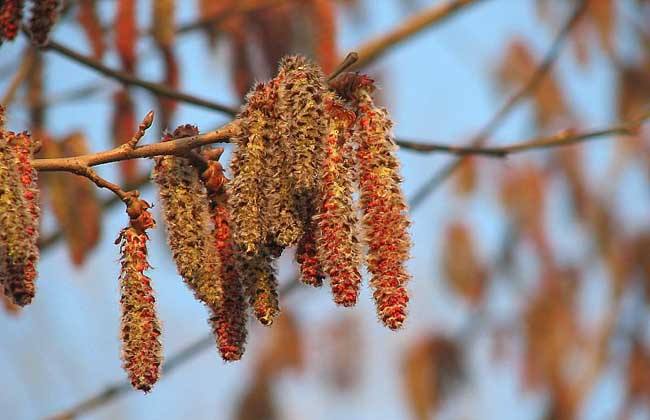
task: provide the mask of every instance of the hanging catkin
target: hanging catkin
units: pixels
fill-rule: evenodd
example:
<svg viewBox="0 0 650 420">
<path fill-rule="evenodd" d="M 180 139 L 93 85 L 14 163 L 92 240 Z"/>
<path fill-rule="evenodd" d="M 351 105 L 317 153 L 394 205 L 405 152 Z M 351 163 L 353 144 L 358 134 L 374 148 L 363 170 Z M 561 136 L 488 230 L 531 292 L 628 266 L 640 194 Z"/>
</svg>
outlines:
<svg viewBox="0 0 650 420">
<path fill-rule="evenodd" d="M 158 185 L 163 217 L 167 228 L 169 245 L 179 273 L 198 299 L 212 310 L 221 306 L 223 302 L 223 286 L 221 276 L 221 263 L 213 240 L 211 219 L 207 193 L 196 168 L 192 166 L 188 159 L 174 156 L 157 157 L 153 173 L 153 180 Z M 198 134 L 198 128 L 191 126 L 179 126 L 172 135 L 166 135 L 167 140 Z"/>
<path fill-rule="evenodd" d="M 278 76 L 266 85 L 266 101 L 274 106 L 269 108 L 269 116 L 268 120 L 270 134 L 265 153 L 266 159 L 265 190 L 266 204 L 265 208 L 268 224 L 269 240 L 282 247 L 287 247 L 296 245 L 304 233 L 304 223 L 300 216 L 293 193 L 291 178 L 291 160 L 287 158 L 292 152 L 287 141 L 290 137 L 289 125 L 278 106 L 278 96 L 280 87 L 284 81 L 284 76 Z"/>
<path fill-rule="evenodd" d="M 269 105 L 265 99 L 265 85 L 259 83 L 247 97 L 246 106 L 239 116 L 241 123 L 241 134 L 231 140 L 237 145 L 233 153 L 231 163 L 232 179 L 228 184 L 228 206 L 233 228 L 233 238 L 237 247 L 247 254 L 255 255 L 266 240 L 266 227 L 262 219 L 262 211 L 265 201 L 260 181 L 265 170 L 265 149 L 266 139 L 270 134 L 270 128 L 267 117 Z"/>
<path fill-rule="evenodd" d="M 148 210 L 149 204 L 142 200 L 134 199 L 129 205 L 128 211 L 130 218 L 130 225 L 121 231 L 115 243 L 120 244 L 121 260 L 120 285 L 121 299 L 121 333 L 123 366 L 134 388 L 148 392 L 159 378 L 162 359 L 162 346 L 160 340 L 161 328 L 157 316 L 155 305 L 155 299 L 151 285 L 151 279 L 143 273 L 150 268 L 147 258 L 147 246 L 148 236 L 145 230 L 153 227 L 155 223 Z"/>
<path fill-rule="evenodd" d="M 4 130 L 4 108 L 0 105 L 0 284 L 5 295 L 11 303 L 22 306 L 29 304 L 34 297 L 35 291 L 36 266 L 39 254 L 37 245 L 40 210 L 38 204 L 38 188 L 36 182 L 36 174 L 31 165 L 34 147 L 32 140 L 26 133 L 15 134 Z"/>
<path fill-rule="evenodd" d="M 357 145 L 356 157 L 358 162 L 361 205 L 363 212 L 362 220 L 368 249 L 367 265 L 372 277 L 370 281 L 379 317 L 385 325 L 392 329 L 399 329 L 405 321 L 408 301 L 406 286 L 409 276 L 405 264 L 409 257 L 410 241 L 408 230 L 407 205 L 400 187 L 399 163 L 396 156 L 396 148 L 391 132 L 392 124 L 385 109 L 380 108 L 375 105 L 370 94 L 374 87 L 368 78 L 357 82 L 353 94 L 357 102 L 357 112 L 358 116 L 354 134 Z"/>
<path fill-rule="evenodd" d="M 315 218 L 318 227 L 317 244 L 318 253 L 325 273 L 329 276 L 335 303 L 345 306 L 352 306 L 356 303 L 361 282 L 360 266 L 361 260 L 359 241 L 357 235 L 357 215 L 353 205 L 354 181 L 354 167 L 352 138 L 350 128 L 355 119 L 354 114 L 343 106 L 332 94 L 328 94 L 325 101 L 329 123 L 328 132 L 324 140 L 326 151 L 326 157 L 323 162 L 322 179 L 322 202 L 320 212 Z"/>
<path fill-rule="evenodd" d="M 247 334 L 246 320 L 247 316 L 247 307 L 243 287 L 234 256 L 234 245 L 232 241 L 232 231 L 229 225 L 229 216 L 226 204 L 227 200 L 225 189 L 226 180 L 223 174 L 223 169 L 220 163 L 216 161 L 210 161 L 202 176 L 210 201 L 211 213 L 214 224 L 213 236 L 221 262 L 221 273 L 223 284 L 224 298 L 223 303 L 220 307 L 213 310 L 210 321 L 217 339 L 217 344 L 222 358 L 227 361 L 239 360 L 244 353 Z"/>
<path fill-rule="evenodd" d="M 280 65 L 278 77 L 283 79 L 279 87 L 278 101 L 278 110 L 283 123 L 287 125 L 287 137 L 282 139 L 286 144 L 286 150 L 291 153 L 286 157 L 291 160 L 291 171 L 289 175 L 291 180 L 294 193 L 299 200 L 311 199 L 318 190 L 320 179 L 320 170 L 324 152 L 323 142 L 327 129 L 324 106 L 325 86 L 324 78 L 321 69 L 300 56 L 290 56 L 283 59 Z"/>
<path fill-rule="evenodd" d="M 24 0 L 5 0 L 0 3 L 0 43 L 5 40 L 13 40 L 16 36 L 20 27 L 23 12 Z"/>
<path fill-rule="evenodd" d="M 58 0 L 32 0 L 31 15 L 29 22 L 29 32 L 33 42 L 37 45 L 41 46 L 46 44 L 51 30 L 58 18 L 60 4 Z"/>
</svg>

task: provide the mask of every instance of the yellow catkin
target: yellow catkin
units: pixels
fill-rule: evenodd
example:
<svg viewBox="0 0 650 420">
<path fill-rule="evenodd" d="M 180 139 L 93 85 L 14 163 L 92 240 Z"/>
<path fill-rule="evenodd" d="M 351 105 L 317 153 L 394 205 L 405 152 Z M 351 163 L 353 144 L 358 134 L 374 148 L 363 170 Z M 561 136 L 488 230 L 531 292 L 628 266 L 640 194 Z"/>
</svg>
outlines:
<svg viewBox="0 0 650 420">
<path fill-rule="evenodd" d="M 255 316 L 262 324 L 267 326 L 271 325 L 280 312 L 279 307 L 278 290 L 278 284 L 273 260 L 275 256 L 273 250 L 266 247 L 261 247 L 256 254 L 252 255 L 241 252 L 236 253 L 238 271 L 240 272 L 249 302 Z"/>
<path fill-rule="evenodd" d="M 162 206 L 162 214 L 167 228 L 169 245 L 179 273 L 198 299 L 204 303 L 211 309 L 219 307 L 223 301 L 223 286 L 221 276 L 221 263 L 212 236 L 212 226 L 207 192 L 199 177 L 197 169 L 186 159 L 173 156 L 157 157 L 152 177 L 159 189 L 159 195 Z M 178 138 L 188 134 L 179 127 L 170 138 Z"/>
<path fill-rule="evenodd" d="M 278 100 L 278 109 L 281 116 L 280 124 L 286 124 L 285 130 L 289 136 L 283 140 L 287 143 L 286 150 L 291 153 L 286 157 L 291 160 L 291 171 L 290 176 L 293 188 L 298 197 L 311 196 L 317 192 L 320 180 L 320 170 L 324 152 L 323 143 L 327 128 L 324 107 L 324 96 L 326 91 L 324 77 L 320 69 L 302 56 L 290 56 L 283 59 L 280 65 L 278 77 L 282 79 L 279 87 Z"/>
<path fill-rule="evenodd" d="M 304 232 L 304 224 L 296 204 L 291 179 L 291 160 L 286 158 L 292 154 L 289 145 L 290 133 L 286 118 L 278 106 L 278 91 L 283 79 L 281 75 L 268 82 L 266 96 L 268 102 L 274 105 L 269 111 L 269 117 L 267 121 L 267 126 L 269 142 L 266 148 L 265 196 L 267 197 L 265 210 L 270 240 L 281 247 L 287 247 L 297 245 Z"/>
<path fill-rule="evenodd" d="M 242 126 L 242 134 L 231 139 L 236 145 L 231 162 L 232 179 L 228 184 L 228 206 L 233 228 L 233 239 L 236 245 L 244 252 L 251 255 L 256 254 L 267 238 L 267 227 L 263 218 L 263 210 L 266 202 L 265 193 L 263 189 L 263 175 L 265 171 L 265 150 L 268 143 L 267 106 L 265 95 L 265 85 L 259 83 L 247 97 L 247 105 L 239 116 Z"/>
</svg>

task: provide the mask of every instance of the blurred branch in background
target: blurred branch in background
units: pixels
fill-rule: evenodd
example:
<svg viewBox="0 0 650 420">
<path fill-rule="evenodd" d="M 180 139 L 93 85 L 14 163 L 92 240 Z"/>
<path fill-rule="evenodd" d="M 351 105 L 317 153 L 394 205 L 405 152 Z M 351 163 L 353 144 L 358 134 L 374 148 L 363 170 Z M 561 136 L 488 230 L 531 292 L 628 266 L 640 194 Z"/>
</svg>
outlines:
<svg viewBox="0 0 650 420">
<path fill-rule="evenodd" d="M 559 31 L 545 57 L 527 81 L 520 89 L 513 93 L 486 124 L 469 142 L 470 146 L 475 147 L 480 146 L 487 142 L 489 137 L 505 118 L 520 102 L 528 97 L 539 85 L 551 68 L 560 53 L 565 42 L 585 11 L 587 4 L 586 0 L 579 0 L 570 16 Z M 427 181 L 413 197 L 413 202 L 418 203 L 423 200 L 431 193 L 435 191 L 462 163 L 464 158 L 461 157 L 451 162 L 442 168 Z"/>
</svg>

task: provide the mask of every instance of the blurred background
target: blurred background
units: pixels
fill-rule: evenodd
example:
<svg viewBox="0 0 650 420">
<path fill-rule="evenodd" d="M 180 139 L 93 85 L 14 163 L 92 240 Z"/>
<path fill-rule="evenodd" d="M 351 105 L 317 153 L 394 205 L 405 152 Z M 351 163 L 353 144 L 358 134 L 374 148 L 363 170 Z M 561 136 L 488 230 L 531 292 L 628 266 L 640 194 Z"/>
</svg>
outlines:
<svg viewBox="0 0 650 420">
<path fill-rule="evenodd" d="M 225 364 L 216 352 L 204 309 L 179 278 L 167 247 L 159 211 L 149 250 L 166 360 L 173 361 L 149 395 L 130 390 L 120 360 L 119 326 L 118 249 L 112 242 L 127 221 L 122 206 L 84 180 L 64 173 L 42 176 L 44 214 L 37 297 L 31 305 L 19 311 L 9 305 L 0 316 L 0 369 L 3 385 L 0 395 L 0 419 L 35 419 L 58 415 L 114 385 L 117 390 L 80 410 L 82 419 L 650 419 L 650 351 L 647 304 L 650 297 L 650 131 L 642 129 L 635 135 L 596 138 L 574 146 L 531 151 L 502 158 L 471 156 L 440 182 L 440 172 L 456 159 L 445 152 L 423 153 L 404 147 L 399 151 L 406 195 L 411 199 L 412 247 L 409 318 L 404 328 L 395 333 L 380 325 L 367 287 L 355 309 L 334 306 L 327 285 L 319 290 L 292 283 L 297 271 L 291 251 L 280 259 L 283 316 L 269 329 L 251 321 L 248 348 L 242 361 Z M 176 1 L 171 10 L 154 12 L 166 1 L 83 0 L 66 2 L 50 39 L 106 65 L 235 108 L 253 81 L 272 77 L 279 56 L 300 51 L 331 70 L 347 52 L 359 49 L 417 17 L 454 3 L 459 9 L 412 32 L 361 69 L 379 84 L 378 99 L 392 115 L 396 139 L 461 146 L 482 132 L 490 145 L 509 145 L 568 129 L 584 132 L 617 126 L 645 112 L 650 98 L 650 2 L 642 0 L 380 0 Z M 43 139 L 42 156 L 62 156 L 104 150 L 129 137 L 147 110 L 156 109 L 156 121 L 141 143 L 157 142 L 162 129 L 190 122 L 205 132 L 229 121 L 230 116 L 191 104 L 161 99 L 142 89 L 125 86 L 51 49 L 33 50 L 24 35 L 0 47 L 0 90 L 7 105 L 7 129 L 31 131 Z M 99 166 L 100 174 L 123 185 L 137 185 L 147 201 L 157 202 L 155 189 L 146 181 L 151 161 Z M 529 83 L 545 59 L 552 65 L 542 80 L 530 87 L 485 130 L 503 104 Z"/>
</svg>

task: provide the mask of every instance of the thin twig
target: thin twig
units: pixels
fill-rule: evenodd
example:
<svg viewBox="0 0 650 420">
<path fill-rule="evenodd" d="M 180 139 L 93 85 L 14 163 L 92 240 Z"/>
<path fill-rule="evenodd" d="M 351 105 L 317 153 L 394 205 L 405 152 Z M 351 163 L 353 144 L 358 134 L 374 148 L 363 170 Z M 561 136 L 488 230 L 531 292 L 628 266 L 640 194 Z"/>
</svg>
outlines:
<svg viewBox="0 0 650 420">
<path fill-rule="evenodd" d="M 360 57 L 353 67 L 358 68 L 365 66 L 376 60 L 391 49 L 399 45 L 413 36 L 432 26 L 434 24 L 439 23 L 451 17 L 464 8 L 476 4 L 484 0 L 450 0 L 445 3 L 435 5 L 421 12 L 410 18 L 392 30 L 365 43 L 356 49 Z"/>
<path fill-rule="evenodd" d="M 547 74 L 561 51 L 568 36 L 582 15 L 586 7 L 586 0 L 581 0 L 557 34 L 547 54 L 524 85 L 517 91 L 511 95 L 486 124 L 469 142 L 470 146 L 477 147 L 485 143 L 488 138 L 504 119 L 515 107 L 520 101 L 528 97 L 536 89 Z M 441 185 L 463 162 L 464 157 L 460 157 L 446 165 L 436 173 L 414 194 L 412 201 L 419 204 Z"/>
<path fill-rule="evenodd" d="M 172 155 L 182 156 L 194 148 L 218 142 L 225 142 L 239 132 L 239 124 L 236 120 L 216 130 L 193 136 L 167 141 L 163 141 L 152 144 L 131 148 L 121 146 L 110 150 L 86 155 L 64 158 L 33 159 L 32 164 L 35 170 L 42 172 L 59 171 L 67 171 L 80 166 L 92 167 L 97 165 L 141 158 L 149 158 L 157 156 Z"/>
<path fill-rule="evenodd" d="M 114 193 L 121 201 L 127 204 L 132 194 L 123 190 L 120 186 L 109 181 L 105 179 L 98 175 L 96 171 L 91 168 L 87 166 L 80 165 L 76 167 L 71 167 L 68 172 L 81 176 L 85 177 L 92 181 L 96 185 L 100 188 L 104 188 L 108 189 Z"/>
<path fill-rule="evenodd" d="M 402 139 L 395 142 L 402 148 L 420 153 L 427 153 L 438 152 L 460 156 L 482 156 L 494 158 L 504 158 L 512 154 L 528 151 L 566 146 L 608 136 L 617 135 L 633 135 L 638 129 L 640 124 L 649 117 L 646 117 L 641 120 L 634 120 L 630 122 L 618 124 L 607 128 L 594 130 L 585 132 L 577 132 L 571 129 L 561 131 L 551 136 L 542 137 L 538 137 L 522 142 L 504 146 L 487 147 L 459 146 L 416 142 Z"/>
<path fill-rule="evenodd" d="M 358 61 L 359 56 L 357 52 L 350 52 L 332 72 L 327 78 L 328 83 L 329 82 L 336 78 L 339 75 L 344 72 L 352 66 Z"/>
<path fill-rule="evenodd" d="M 128 73 L 111 68 L 92 58 L 88 57 L 54 41 L 49 41 L 44 48 L 61 54 L 78 63 L 95 70 L 109 77 L 128 85 L 136 86 L 147 90 L 157 95 L 173 99 L 205 108 L 215 110 L 234 117 L 238 112 L 235 108 L 201 98 L 169 88 L 165 85 L 151 82 L 140 79 Z"/>
</svg>

